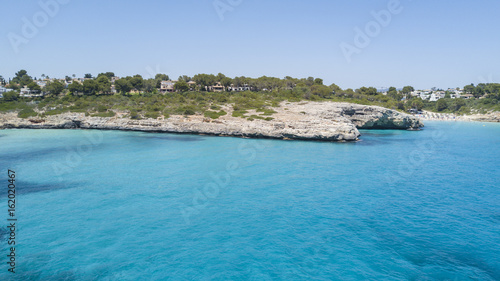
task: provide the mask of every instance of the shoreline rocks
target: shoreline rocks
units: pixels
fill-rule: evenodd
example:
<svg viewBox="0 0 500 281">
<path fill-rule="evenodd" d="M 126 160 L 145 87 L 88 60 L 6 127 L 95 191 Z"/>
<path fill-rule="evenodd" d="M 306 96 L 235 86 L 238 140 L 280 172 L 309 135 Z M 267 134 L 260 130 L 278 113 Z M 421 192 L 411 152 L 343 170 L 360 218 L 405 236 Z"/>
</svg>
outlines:
<svg viewBox="0 0 500 281">
<path fill-rule="evenodd" d="M 135 120 L 118 115 L 114 117 L 89 117 L 81 113 L 68 113 L 40 118 L 26 119 L 18 118 L 16 112 L 0 114 L 0 128 L 59 129 L 87 129 L 120 130 L 174 133 L 197 134 L 257 138 L 333 141 L 357 141 L 360 135 L 358 129 L 419 129 L 424 124 L 413 116 L 377 106 L 369 106 L 346 103 L 322 102 L 302 102 L 296 103 L 284 102 L 278 107 L 272 109 L 277 112 L 270 116 L 274 119 L 269 121 L 257 119 L 251 121 L 244 118 L 231 116 L 231 107 L 223 108 L 229 113 L 216 119 L 210 119 L 200 115 L 186 116 L 173 116 L 164 120 L 149 119 Z M 246 115 L 258 115 L 259 113 L 250 112 Z"/>
</svg>

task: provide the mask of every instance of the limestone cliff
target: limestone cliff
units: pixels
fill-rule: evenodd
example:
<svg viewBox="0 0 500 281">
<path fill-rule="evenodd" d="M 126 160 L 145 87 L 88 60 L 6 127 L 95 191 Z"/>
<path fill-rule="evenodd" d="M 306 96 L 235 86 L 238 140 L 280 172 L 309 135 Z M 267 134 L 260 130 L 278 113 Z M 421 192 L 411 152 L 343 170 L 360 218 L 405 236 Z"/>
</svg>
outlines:
<svg viewBox="0 0 500 281">
<path fill-rule="evenodd" d="M 269 121 L 257 119 L 251 121 L 244 118 L 231 116 L 230 105 L 224 108 L 229 114 L 214 120 L 199 115 L 189 116 L 175 116 L 162 120 L 149 119 L 141 120 L 133 120 L 126 117 L 122 114 L 110 118 L 96 117 L 88 117 L 81 113 L 66 113 L 58 115 L 44 117 L 43 119 L 24 119 L 18 118 L 16 113 L 10 113 L 0 114 L 0 128 L 64 129 L 70 128 L 143 131 L 200 134 L 245 137 L 337 141 L 356 141 L 360 135 L 358 128 L 369 129 L 417 129 L 424 126 L 419 120 L 406 114 L 376 106 L 367 106 L 345 103 L 321 102 L 309 102 L 293 103 L 285 102 L 273 109 L 277 112 L 272 115 L 273 120 Z M 258 112 L 250 112 L 246 115 L 253 114 L 258 115 Z"/>
</svg>

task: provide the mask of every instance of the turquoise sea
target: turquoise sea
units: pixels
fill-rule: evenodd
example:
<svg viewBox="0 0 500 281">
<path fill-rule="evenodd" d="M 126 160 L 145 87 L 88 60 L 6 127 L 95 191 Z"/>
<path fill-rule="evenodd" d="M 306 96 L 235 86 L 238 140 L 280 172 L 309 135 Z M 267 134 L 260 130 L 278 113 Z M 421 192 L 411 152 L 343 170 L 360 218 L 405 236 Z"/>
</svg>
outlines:
<svg viewBox="0 0 500 281">
<path fill-rule="evenodd" d="M 266 140 L 134 132 L 81 130 L 0 130 L 0 222 L 1 249 L 0 280 L 500 280 L 500 123 L 426 122 L 426 128 L 419 132 L 387 130 L 362 131 L 362 142 L 348 143 Z M 9 237 L 7 196 L 8 169 L 15 171 L 16 189 L 15 274 L 8 272 Z"/>
</svg>

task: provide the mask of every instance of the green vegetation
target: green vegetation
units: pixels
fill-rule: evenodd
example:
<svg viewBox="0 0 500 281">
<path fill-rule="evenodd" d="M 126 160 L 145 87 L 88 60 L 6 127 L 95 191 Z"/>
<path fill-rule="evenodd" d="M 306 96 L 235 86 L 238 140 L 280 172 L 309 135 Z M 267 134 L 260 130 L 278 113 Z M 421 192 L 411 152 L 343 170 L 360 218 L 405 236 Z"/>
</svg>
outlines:
<svg viewBox="0 0 500 281">
<path fill-rule="evenodd" d="M 210 111 L 205 111 L 204 116 L 207 117 L 214 119 L 216 119 L 220 117 L 221 116 L 227 115 L 227 112 L 226 112 L 222 110 L 218 112 Z"/>
<path fill-rule="evenodd" d="M 17 84 L 17 86 L 23 88 L 21 87 L 26 86 L 33 82 L 33 79 L 28 75 L 26 70 L 21 70 L 17 72 L 11 82 L 13 84 Z"/>
<path fill-rule="evenodd" d="M 262 115 L 265 115 L 269 116 L 275 113 L 277 113 L 277 112 L 271 109 L 262 108 L 255 110 L 258 112 L 262 112 L 261 116 Z"/>
<path fill-rule="evenodd" d="M 158 119 L 156 118 L 160 117 L 160 113 L 156 111 L 148 111 L 144 114 L 145 118 L 149 118 Z"/>
<path fill-rule="evenodd" d="M 137 111 L 135 110 L 131 110 L 129 116 L 132 119 L 137 119 L 137 120 L 141 119 Z"/>
<path fill-rule="evenodd" d="M 35 112 L 32 108 L 25 108 L 21 110 L 20 110 L 18 114 L 18 117 L 22 118 L 26 118 L 39 115 L 37 114 L 39 113 Z"/>
<path fill-rule="evenodd" d="M 256 119 L 262 120 L 269 121 L 273 120 L 275 118 L 269 117 L 264 117 L 256 115 L 252 115 L 246 118 L 248 119 L 246 120 L 253 121 Z"/>
<path fill-rule="evenodd" d="M 7 92 L 3 94 L 3 100 L 4 102 L 17 101 L 19 99 L 20 95 L 18 93 L 14 92 Z"/>
<path fill-rule="evenodd" d="M 325 86 L 322 79 L 310 77 L 299 79 L 287 76 L 283 79 L 265 76 L 258 78 L 238 77 L 230 78 L 220 73 L 216 75 L 208 74 L 198 74 L 191 78 L 186 75 L 180 76 L 174 86 L 175 92 L 160 93 L 161 81 L 170 80 L 167 74 L 157 74 L 153 79 L 144 79 L 139 75 L 129 76 L 117 79 L 112 72 L 99 73 L 96 78 L 89 74 L 85 74 L 85 80 L 76 81 L 67 75 L 65 79 L 49 81 L 42 89 L 25 70 L 20 70 L 8 84 L 1 75 L 0 83 L 13 90 L 5 93 L 0 101 L 0 112 L 16 111 L 23 118 L 37 115 L 36 111 L 41 112 L 41 116 L 53 115 L 68 112 L 80 112 L 90 116 L 111 117 L 120 112 L 125 116 L 135 119 L 164 117 L 168 118 L 172 115 L 192 115 L 199 114 L 215 120 L 228 113 L 222 110 L 223 104 L 233 107 L 232 116 L 254 120 L 272 120 L 273 108 L 278 106 L 280 102 L 322 101 L 348 102 L 369 105 L 376 105 L 401 111 L 412 109 L 461 114 L 476 112 L 500 111 L 500 84 L 490 84 L 468 85 L 464 87 L 465 93 L 476 97 L 471 99 L 452 99 L 449 92 L 441 99 L 436 102 L 427 101 L 410 95 L 414 88 L 408 85 L 399 90 L 391 86 L 385 96 L 373 87 L 362 87 L 358 89 L 342 89 L 334 84 Z M 35 92 L 42 91 L 47 94 L 42 97 L 21 97 L 18 92 L 24 85 Z M 212 88 L 217 83 L 225 87 L 223 92 L 214 92 Z M 116 93 L 111 92 L 114 86 Z M 43 74 L 41 78 L 49 78 Z"/>
<path fill-rule="evenodd" d="M 54 81 L 47 84 L 46 88 L 45 86 L 45 92 L 46 90 L 48 94 L 54 95 L 58 95 L 62 93 L 64 89 L 64 85 L 58 81 Z"/>
<path fill-rule="evenodd" d="M 116 113 L 112 111 L 108 111 L 110 112 L 105 112 L 93 114 L 90 116 L 95 117 L 112 117 L 116 115 Z"/>
<path fill-rule="evenodd" d="M 239 110 L 241 109 L 237 110 L 235 109 L 232 114 L 233 117 L 243 117 L 244 115 L 245 114 L 249 112 L 245 110 Z"/>
</svg>

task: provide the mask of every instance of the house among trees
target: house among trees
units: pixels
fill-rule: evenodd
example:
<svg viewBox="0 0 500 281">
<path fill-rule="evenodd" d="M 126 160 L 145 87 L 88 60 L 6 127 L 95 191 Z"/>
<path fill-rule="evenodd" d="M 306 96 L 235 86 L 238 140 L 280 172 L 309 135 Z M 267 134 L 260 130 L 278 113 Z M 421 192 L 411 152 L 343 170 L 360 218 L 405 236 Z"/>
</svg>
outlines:
<svg viewBox="0 0 500 281">
<path fill-rule="evenodd" d="M 470 94 L 464 94 L 466 95 L 461 95 L 461 98 L 466 99 L 473 99 L 474 97 L 474 95 Z"/>
<path fill-rule="evenodd" d="M 188 86 L 190 90 L 190 91 L 194 91 L 196 88 L 196 82 L 192 81 L 188 81 L 190 82 L 187 82 Z"/>
<path fill-rule="evenodd" d="M 45 80 L 40 80 L 36 81 L 36 84 L 42 88 L 43 88 L 47 85 L 47 81 Z"/>
<path fill-rule="evenodd" d="M 0 98 L 2 98 L 4 93 L 9 92 L 14 90 L 10 89 L 9 89 L 2 86 L 0 86 Z"/>
<path fill-rule="evenodd" d="M 251 87 L 247 84 L 245 84 L 241 86 L 237 87 L 233 84 L 232 84 L 226 89 L 229 91 L 241 92 L 242 91 L 251 91 Z"/>
<path fill-rule="evenodd" d="M 9 89 L 2 86 L 0 86 L 0 95 L 6 92 L 12 91 L 12 89 Z"/>
<path fill-rule="evenodd" d="M 432 101 L 430 102 L 436 101 L 440 99 L 445 98 L 445 93 L 441 91 L 437 92 L 435 92 L 430 95 L 429 101 Z"/>
<path fill-rule="evenodd" d="M 37 90 L 31 89 L 27 86 L 24 86 L 24 87 L 20 89 L 20 96 L 23 97 L 40 97 L 44 95 L 44 94 L 41 90 Z"/>
<path fill-rule="evenodd" d="M 29 96 L 31 92 L 27 86 L 24 86 L 24 87 L 20 89 L 20 95 L 23 96 Z"/>
<path fill-rule="evenodd" d="M 219 92 L 223 92 L 225 89 L 225 87 L 219 82 L 218 81 L 215 85 L 207 87 L 207 91 Z"/>
<path fill-rule="evenodd" d="M 177 82 L 178 81 L 173 81 L 169 80 L 167 81 L 161 81 L 160 88 L 160 93 L 174 92 L 174 86 Z"/>
</svg>

